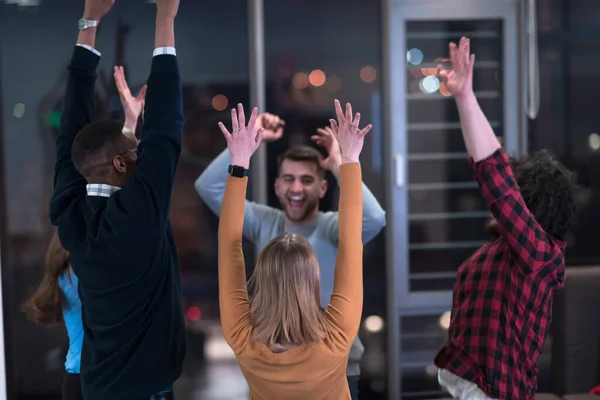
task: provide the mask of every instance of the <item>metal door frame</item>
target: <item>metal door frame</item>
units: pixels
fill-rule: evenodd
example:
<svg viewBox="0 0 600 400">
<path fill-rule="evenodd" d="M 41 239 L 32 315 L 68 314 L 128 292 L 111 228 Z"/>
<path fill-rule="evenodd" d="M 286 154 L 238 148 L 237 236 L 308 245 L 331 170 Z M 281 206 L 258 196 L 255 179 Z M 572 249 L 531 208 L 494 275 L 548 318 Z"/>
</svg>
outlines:
<svg viewBox="0 0 600 400">
<path fill-rule="evenodd" d="M 2 83 L 2 54 L 0 54 L 0 400 L 6 400 L 9 393 L 13 393 L 15 385 L 13 380 L 15 376 L 14 365 L 12 362 L 12 347 L 6 344 L 10 342 L 12 322 L 9 317 L 10 316 L 9 301 L 10 297 L 7 291 L 3 290 L 4 282 L 10 279 L 12 271 L 7 271 L 2 268 L 2 261 L 7 255 L 6 247 L 1 246 L 6 243 L 6 206 L 4 186 L 5 185 L 4 172 L 4 128 L 4 118 Z"/>
</svg>

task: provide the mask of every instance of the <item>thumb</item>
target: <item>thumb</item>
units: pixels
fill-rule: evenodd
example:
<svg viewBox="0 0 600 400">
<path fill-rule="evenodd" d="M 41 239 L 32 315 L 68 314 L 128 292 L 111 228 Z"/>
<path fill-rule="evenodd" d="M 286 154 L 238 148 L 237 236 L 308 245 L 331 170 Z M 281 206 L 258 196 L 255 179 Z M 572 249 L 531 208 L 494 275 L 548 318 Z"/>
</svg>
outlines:
<svg viewBox="0 0 600 400">
<path fill-rule="evenodd" d="M 326 169 L 327 162 L 325 158 L 321 155 L 320 154 L 318 160 L 321 167 L 325 169 Z"/>
<path fill-rule="evenodd" d="M 440 78 L 442 79 L 446 79 L 447 77 L 448 72 L 442 65 L 438 65 L 437 67 L 437 71 Z"/>
<path fill-rule="evenodd" d="M 143 100 L 145 98 L 147 87 L 147 85 L 144 85 L 141 89 L 137 97 L 138 100 Z"/>
<path fill-rule="evenodd" d="M 255 139 L 256 143 L 259 144 L 262 142 L 264 132 L 264 128 L 260 128 L 257 133 Z"/>
</svg>

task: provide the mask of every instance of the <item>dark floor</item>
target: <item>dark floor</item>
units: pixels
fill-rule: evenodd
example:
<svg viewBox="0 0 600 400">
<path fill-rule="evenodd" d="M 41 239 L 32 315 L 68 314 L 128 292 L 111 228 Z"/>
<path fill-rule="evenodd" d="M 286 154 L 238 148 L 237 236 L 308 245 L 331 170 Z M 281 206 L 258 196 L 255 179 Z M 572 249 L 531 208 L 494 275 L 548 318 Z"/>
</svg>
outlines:
<svg viewBox="0 0 600 400">
<path fill-rule="evenodd" d="M 249 396 L 247 386 L 239 368 L 235 362 L 228 361 L 216 362 L 195 370 L 192 368 L 188 369 L 174 385 L 174 393 L 177 400 L 247 400 Z M 60 394 L 46 394 L 18 396 L 18 400 L 60 400 Z"/>
<path fill-rule="evenodd" d="M 223 361 L 205 366 L 191 374 L 186 371 L 178 381 L 174 384 L 174 392 L 176 400 L 197 400 L 201 399 L 222 400 L 247 400 L 249 396 L 247 385 L 238 365 L 235 361 Z"/>
</svg>

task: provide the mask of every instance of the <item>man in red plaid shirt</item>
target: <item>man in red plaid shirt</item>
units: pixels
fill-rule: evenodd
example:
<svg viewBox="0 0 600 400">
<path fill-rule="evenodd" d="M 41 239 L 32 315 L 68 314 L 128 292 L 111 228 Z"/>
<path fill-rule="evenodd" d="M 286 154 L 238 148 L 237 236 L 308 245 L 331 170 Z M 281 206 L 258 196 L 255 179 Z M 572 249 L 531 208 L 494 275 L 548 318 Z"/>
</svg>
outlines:
<svg viewBox="0 0 600 400">
<path fill-rule="evenodd" d="M 562 288 L 565 278 L 564 252 L 566 245 L 563 238 L 573 220 L 574 206 L 571 192 L 574 176 L 545 151 L 510 162 L 477 102 L 472 87 L 474 56 L 470 54 L 469 39 L 461 38 L 458 48 L 454 43 L 450 43 L 451 70 L 440 68 L 440 76 L 455 99 L 460 116 L 464 140 L 482 193 L 498 226 L 499 237 L 483 246 L 459 267 L 453 295 L 452 315 L 449 330 L 449 340 L 436 356 L 435 363 L 439 369 L 438 378 L 442 386 L 455 398 L 464 400 L 471 399 L 533 400 L 537 388 L 538 358 L 550 323 L 553 295 Z"/>
</svg>

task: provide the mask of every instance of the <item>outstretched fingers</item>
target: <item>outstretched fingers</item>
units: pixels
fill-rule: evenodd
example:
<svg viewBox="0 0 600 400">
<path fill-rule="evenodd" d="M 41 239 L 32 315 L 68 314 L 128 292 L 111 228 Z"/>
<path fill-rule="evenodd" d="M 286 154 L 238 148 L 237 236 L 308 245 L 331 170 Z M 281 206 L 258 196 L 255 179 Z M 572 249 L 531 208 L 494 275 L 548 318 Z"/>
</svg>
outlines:
<svg viewBox="0 0 600 400">
<path fill-rule="evenodd" d="M 332 133 L 335 135 L 333 136 L 337 136 L 339 129 L 339 127 L 337 123 L 338 122 L 333 119 L 330 119 L 330 124 L 332 131 Z"/>
<path fill-rule="evenodd" d="M 460 66 L 460 70 L 465 72 L 469 70 L 468 69 L 470 64 L 470 40 L 465 37 L 461 37 L 458 47 L 455 51 L 455 57 L 457 65 Z"/>
<path fill-rule="evenodd" d="M 231 113 L 232 130 L 236 133 L 239 129 L 238 118 L 237 112 L 235 108 L 232 108 Z"/>
<path fill-rule="evenodd" d="M 248 132 L 254 132 L 255 127 L 258 115 L 258 108 L 256 107 L 255 106 L 252 110 L 250 118 L 248 124 L 247 128 Z"/>
<path fill-rule="evenodd" d="M 118 66 L 114 66 L 114 72 L 113 74 L 116 86 L 119 93 L 123 95 L 123 94 L 127 94 L 129 92 L 129 88 L 125 79 L 124 75 L 124 71 L 123 67 Z"/>
<path fill-rule="evenodd" d="M 360 113 L 357 112 L 352 123 L 352 128 L 353 132 L 357 132 L 359 129 L 359 125 L 361 116 Z"/>
<path fill-rule="evenodd" d="M 333 136 L 333 132 L 332 128 L 328 127 L 323 127 L 325 128 L 317 128 L 317 132 L 319 135 L 319 137 L 324 138 L 332 137 Z"/>
<path fill-rule="evenodd" d="M 341 123 L 345 120 L 344 114 L 342 110 L 340 102 L 336 99 L 335 98 L 334 103 L 337 120 Z"/>
<path fill-rule="evenodd" d="M 469 72 L 472 72 L 474 67 L 475 58 L 475 54 L 471 54 L 469 60 L 468 68 Z"/>
<path fill-rule="evenodd" d="M 238 127 L 241 128 L 246 126 L 245 120 L 246 121 L 243 104 L 239 103 L 237 107 L 238 107 L 237 111 L 238 117 Z"/>
<path fill-rule="evenodd" d="M 350 103 L 346 103 L 346 112 L 345 117 L 347 122 L 352 122 L 352 108 Z"/>
<path fill-rule="evenodd" d="M 470 41 L 467 37 L 462 37 L 461 40 L 461 57 L 464 63 L 465 67 L 469 65 L 470 57 Z"/>
<path fill-rule="evenodd" d="M 228 143 L 231 139 L 231 133 L 230 133 L 222 122 L 219 122 L 218 125 L 225 138 Z"/>
<path fill-rule="evenodd" d="M 456 44 L 457 43 L 452 42 L 449 43 L 449 48 L 450 60 L 453 67 L 458 64 L 457 51 L 458 50 Z"/>
<path fill-rule="evenodd" d="M 370 124 L 358 132 L 359 136 L 363 137 L 372 129 L 372 125 Z"/>
</svg>

